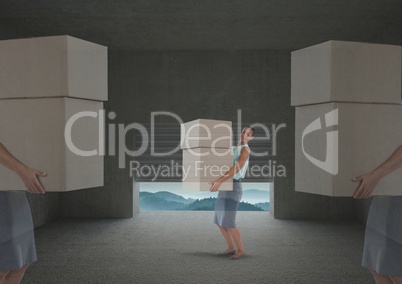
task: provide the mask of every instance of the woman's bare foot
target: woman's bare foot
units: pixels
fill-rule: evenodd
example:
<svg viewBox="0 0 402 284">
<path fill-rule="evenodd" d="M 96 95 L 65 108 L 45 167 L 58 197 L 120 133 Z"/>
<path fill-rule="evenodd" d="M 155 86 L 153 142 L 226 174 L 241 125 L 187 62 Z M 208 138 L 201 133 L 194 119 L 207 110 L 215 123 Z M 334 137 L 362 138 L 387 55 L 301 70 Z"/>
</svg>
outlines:
<svg viewBox="0 0 402 284">
<path fill-rule="evenodd" d="M 234 247 L 232 248 L 228 248 L 228 249 L 223 252 L 226 253 L 226 254 L 231 252 L 236 251 Z"/>
<path fill-rule="evenodd" d="M 232 248 L 228 248 L 228 249 L 223 252 L 224 253 L 219 253 L 218 255 L 222 256 L 226 256 L 233 255 L 237 252 L 236 251 L 233 247 L 233 250 Z"/>
<path fill-rule="evenodd" d="M 244 251 L 237 251 L 235 254 L 230 257 L 230 259 L 235 260 L 239 259 L 244 256 L 245 252 L 244 254 Z"/>
</svg>

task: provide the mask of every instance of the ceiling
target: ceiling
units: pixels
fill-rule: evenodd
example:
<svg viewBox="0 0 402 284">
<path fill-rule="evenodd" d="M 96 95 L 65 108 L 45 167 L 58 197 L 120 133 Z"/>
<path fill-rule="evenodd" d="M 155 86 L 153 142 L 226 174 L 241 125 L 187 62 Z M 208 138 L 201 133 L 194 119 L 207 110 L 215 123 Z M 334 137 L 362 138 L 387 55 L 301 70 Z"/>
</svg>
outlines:
<svg viewBox="0 0 402 284">
<path fill-rule="evenodd" d="M 104 45 L 114 49 L 169 50 L 240 49 L 280 49 L 295 50 L 332 39 L 382 43 L 402 45 L 402 0 L 370 0 L 187 0 L 66 0 L 0 0 L 0 39 L 6 39 L 67 34 Z"/>
</svg>

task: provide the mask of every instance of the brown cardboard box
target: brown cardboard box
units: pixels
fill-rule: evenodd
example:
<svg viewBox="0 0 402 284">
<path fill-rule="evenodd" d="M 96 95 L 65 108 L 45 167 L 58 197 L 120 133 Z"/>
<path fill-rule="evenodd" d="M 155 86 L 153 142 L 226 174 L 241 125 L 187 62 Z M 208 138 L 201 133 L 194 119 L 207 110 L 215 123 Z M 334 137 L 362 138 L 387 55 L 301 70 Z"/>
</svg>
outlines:
<svg viewBox="0 0 402 284">
<path fill-rule="evenodd" d="M 327 103 L 308 106 L 296 107 L 295 180 L 296 191 L 332 196 L 352 196 L 358 184 L 351 181 L 351 178 L 371 171 L 385 161 L 402 142 L 402 105 L 365 104 L 347 103 Z M 383 178 L 377 186 L 373 193 L 375 195 L 402 195 L 402 170 L 400 169 Z"/>
<path fill-rule="evenodd" d="M 232 121 L 225 121 L 205 119 L 198 119 L 185 123 L 181 124 L 181 149 L 196 148 L 200 147 L 217 148 L 231 148 L 232 144 Z"/>
<path fill-rule="evenodd" d="M 103 101 L 107 101 L 107 47 L 69 36 L 56 36 L 9 40 L 0 41 L 0 84 L 1 88 L 0 99 L 11 98 L 55 97 L 72 97 Z"/>
<path fill-rule="evenodd" d="M 48 176 L 40 179 L 48 192 L 73 190 L 100 186 L 104 183 L 103 156 L 99 155 L 100 144 L 103 139 L 103 129 L 99 117 L 99 110 L 103 110 L 103 103 L 85 100 L 66 98 L 38 98 L 34 99 L 22 99 L 0 100 L 0 130 L 1 135 L 0 142 L 18 159 L 28 166 L 47 172 Z M 82 156 L 74 154 L 67 146 L 65 140 L 65 127 L 67 122 L 73 115 L 83 111 L 88 111 L 97 117 L 81 117 L 72 124 L 71 133 L 72 142 L 77 149 L 84 151 L 97 151 L 98 155 L 90 156 Z M 25 190 L 25 186 L 16 174 L 3 166 L 0 166 L 0 191 L 19 190 Z"/>
<path fill-rule="evenodd" d="M 401 104 L 401 46 L 339 41 L 329 41 L 323 43 L 292 52 L 291 59 L 291 105 L 298 106 L 331 102 L 367 102 Z"/>
<path fill-rule="evenodd" d="M 224 174 L 233 166 L 233 153 L 232 149 L 223 149 L 201 148 L 192 148 L 183 150 L 183 189 L 192 189 L 206 191 L 212 186 L 207 183 L 217 179 Z M 219 190 L 228 191 L 233 190 L 233 182 L 231 178 L 220 185 Z"/>
</svg>

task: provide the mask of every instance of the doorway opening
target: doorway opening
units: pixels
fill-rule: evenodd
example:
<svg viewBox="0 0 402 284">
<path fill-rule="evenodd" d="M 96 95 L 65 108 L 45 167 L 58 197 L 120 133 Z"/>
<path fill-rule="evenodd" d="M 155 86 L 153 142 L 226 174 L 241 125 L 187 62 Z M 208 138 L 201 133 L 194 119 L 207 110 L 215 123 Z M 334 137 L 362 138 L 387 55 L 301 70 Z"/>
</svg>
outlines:
<svg viewBox="0 0 402 284">
<path fill-rule="evenodd" d="M 181 182 L 139 182 L 139 195 L 140 211 L 157 210 L 180 210 L 203 211 L 210 211 L 214 210 L 217 192 L 202 191 L 198 191 L 183 189 Z M 242 182 L 243 195 L 237 211 L 269 211 L 270 207 L 270 190 L 274 183 L 270 182 Z"/>
</svg>

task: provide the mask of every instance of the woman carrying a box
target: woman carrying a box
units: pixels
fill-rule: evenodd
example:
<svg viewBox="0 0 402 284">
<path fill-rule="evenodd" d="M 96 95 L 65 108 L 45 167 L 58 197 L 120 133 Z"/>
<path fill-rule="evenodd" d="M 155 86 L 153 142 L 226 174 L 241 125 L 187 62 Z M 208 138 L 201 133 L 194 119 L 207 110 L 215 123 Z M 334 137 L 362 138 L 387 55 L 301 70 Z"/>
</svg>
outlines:
<svg viewBox="0 0 402 284">
<path fill-rule="evenodd" d="M 402 196 L 375 196 L 372 201 L 366 227 L 364 247 L 362 265 L 368 268 L 374 277 L 376 283 L 391 284 L 402 283 Z M 354 178 L 352 180 L 360 183 L 354 194 L 354 198 L 366 198 L 371 197 L 373 191 L 380 180 L 384 177 L 402 166 L 402 146 L 399 146 L 394 152 L 385 162 L 371 172 Z"/>
<path fill-rule="evenodd" d="M 233 178 L 233 191 L 219 191 L 215 206 L 215 213 L 214 222 L 219 228 L 228 246 L 227 250 L 220 254 L 221 255 L 231 256 L 229 259 L 236 260 L 244 256 L 244 249 L 240 233 L 235 224 L 237 209 L 242 196 L 242 189 L 240 181 L 245 176 L 248 166 L 250 151 L 247 143 L 254 138 L 255 129 L 251 127 L 247 126 L 242 131 L 240 135 L 240 139 L 237 145 L 233 147 L 233 166 L 222 176 L 218 179 L 211 182 L 210 192 L 217 191 L 223 182 L 228 179 Z M 233 240 L 237 247 L 237 252 L 234 246 Z"/>
<path fill-rule="evenodd" d="M 20 283 L 23 276 L 30 263 L 36 261 L 36 253 L 31 213 L 25 192 L 13 192 L 0 192 L 0 284 L 13 283 Z M 44 193 L 45 191 L 38 180 L 37 176 L 46 176 L 45 173 L 27 167 L 12 156 L 0 142 L 0 163 L 17 173 L 24 183 L 28 191 L 32 193 Z"/>
</svg>

